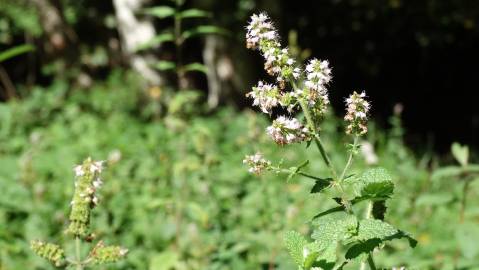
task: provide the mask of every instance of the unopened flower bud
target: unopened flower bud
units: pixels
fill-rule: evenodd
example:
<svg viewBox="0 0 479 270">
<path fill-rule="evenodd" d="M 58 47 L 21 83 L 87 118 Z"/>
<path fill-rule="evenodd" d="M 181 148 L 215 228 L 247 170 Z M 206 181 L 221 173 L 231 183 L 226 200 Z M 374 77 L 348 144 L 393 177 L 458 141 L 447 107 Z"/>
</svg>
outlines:
<svg viewBox="0 0 479 270">
<path fill-rule="evenodd" d="M 331 80 L 331 70 L 329 66 L 329 62 L 325 60 L 321 61 L 316 59 L 311 59 L 306 67 L 306 74 L 307 80 L 305 81 L 304 88 L 298 92 L 298 95 L 306 100 L 314 115 L 321 117 L 324 115 L 330 102 L 329 101 L 328 92 L 326 86 Z"/>
<path fill-rule="evenodd" d="M 119 246 L 105 246 L 101 240 L 93 249 L 90 253 L 89 257 L 91 260 L 93 264 L 99 264 L 112 263 L 118 261 L 126 256 L 129 250 Z"/>
<path fill-rule="evenodd" d="M 50 243 L 46 243 L 42 241 L 36 240 L 35 240 L 31 242 L 31 249 L 39 256 L 51 262 L 54 266 L 59 267 L 65 264 L 65 259 L 64 250 L 58 245 Z"/>
<path fill-rule="evenodd" d="M 348 124 L 346 128 L 346 134 L 353 134 L 358 136 L 363 135 L 367 132 L 367 122 L 368 114 L 370 107 L 369 102 L 365 100 L 366 95 L 364 91 L 359 95 L 357 92 L 353 92 L 350 97 L 346 99 L 346 114 L 344 118 Z"/>
<path fill-rule="evenodd" d="M 90 213 L 92 208 L 97 205 L 98 199 L 95 194 L 96 190 L 100 187 L 101 183 L 99 176 L 103 169 L 103 161 L 92 161 L 90 157 L 84 161 L 82 165 L 75 166 L 74 171 L 76 176 L 74 196 L 71 202 L 71 212 L 69 217 L 70 223 L 67 232 L 75 236 L 85 237 L 90 232 L 88 232 L 90 220 Z"/>
<path fill-rule="evenodd" d="M 263 171 L 268 170 L 271 166 L 271 162 L 263 158 L 262 154 L 261 153 L 257 153 L 253 155 L 247 155 L 243 161 L 243 165 L 244 163 L 250 167 L 248 171 L 251 173 L 257 174 L 258 175 L 262 173 Z"/>
</svg>

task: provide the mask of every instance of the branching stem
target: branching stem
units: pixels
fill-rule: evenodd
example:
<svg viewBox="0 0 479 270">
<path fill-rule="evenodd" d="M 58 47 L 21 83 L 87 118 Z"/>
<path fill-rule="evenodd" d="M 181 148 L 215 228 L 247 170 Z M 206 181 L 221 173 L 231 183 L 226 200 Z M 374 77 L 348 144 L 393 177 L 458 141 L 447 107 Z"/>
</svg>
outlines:
<svg viewBox="0 0 479 270">
<path fill-rule="evenodd" d="M 334 180 L 338 180 L 338 176 L 336 171 L 325 149 L 319 136 L 318 131 L 314 122 L 312 118 L 309 110 L 306 103 L 305 104 L 304 100 L 299 100 L 299 103 L 305 116 L 308 125 L 310 129 L 313 133 L 315 143 L 320 152 L 323 159 L 325 163 L 330 171 L 332 175 Z M 292 87 L 296 90 L 298 89 L 294 81 L 291 81 Z"/>
</svg>

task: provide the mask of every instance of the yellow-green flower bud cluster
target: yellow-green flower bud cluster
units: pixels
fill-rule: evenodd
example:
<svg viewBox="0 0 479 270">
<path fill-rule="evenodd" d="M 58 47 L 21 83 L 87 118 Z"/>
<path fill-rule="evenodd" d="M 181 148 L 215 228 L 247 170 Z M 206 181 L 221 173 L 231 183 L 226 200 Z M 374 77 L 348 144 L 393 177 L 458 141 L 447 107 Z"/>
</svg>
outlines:
<svg viewBox="0 0 479 270">
<path fill-rule="evenodd" d="M 100 174 L 103 168 L 103 161 L 92 161 L 91 158 L 87 158 L 82 165 L 78 165 L 74 169 L 76 177 L 74 194 L 73 199 L 71 202 L 71 212 L 69 218 L 70 223 L 67 232 L 75 236 L 83 237 L 87 236 L 89 232 L 89 228 L 91 209 L 98 204 L 98 198 L 95 193 L 98 188 L 103 184 L 100 178 Z"/>
<path fill-rule="evenodd" d="M 46 243 L 38 240 L 35 240 L 31 242 L 31 249 L 39 256 L 51 262 L 54 266 L 59 267 L 65 264 L 65 259 L 64 250 L 58 245 L 50 243 Z"/>
<path fill-rule="evenodd" d="M 105 246 L 101 240 L 90 253 L 89 257 L 90 258 L 93 264 L 102 264 L 115 262 L 125 257 L 129 250 L 119 246 Z"/>
<path fill-rule="evenodd" d="M 248 155 L 244 157 L 243 164 L 249 165 L 249 172 L 255 174 L 259 175 L 260 174 L 264 171 L 270 169 L 271 165 L 271 162 L 265 159 L 261 153 L 257 153 L 253 155 Z"/>
</svg>

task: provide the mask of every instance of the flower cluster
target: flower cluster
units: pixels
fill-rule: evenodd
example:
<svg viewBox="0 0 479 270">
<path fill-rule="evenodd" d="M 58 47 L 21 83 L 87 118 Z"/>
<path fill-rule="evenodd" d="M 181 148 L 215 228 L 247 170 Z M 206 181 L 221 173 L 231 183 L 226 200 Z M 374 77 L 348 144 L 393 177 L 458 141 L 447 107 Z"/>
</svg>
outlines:
<svg viewBox="0 0 479 270">
<path fill-rule="evenodd" d="M 259 15 L 255 14 L 251 15 L 251 20 L 247 28 L 246 38 L 247 48 L 255 49 L 259 47 L 260 43 L 263 42 L 263 43 L 268 41 L 273 42 L 278 42 L 278 35 L 269 17 L 264 13 L 260 13 Z"/>
<path fill-rule="evenodd" d="M 262 154 L 261 153 L 257 153 L 253 155 L 247 155 L 243 161 L 243 163 L 249 166 L 250 167 L 248 171 L 251 173 L 257 174 L 258 175 L 262 173 L 263 171 L 268 170 L 271 166 L 271 162 L 263 158 Z"/>
<path fill-rule="evenodd" d="M 311 59 L 306 67 L 306 80 L 304 84 L 304 90 L 300 90 L 299 96 L 305 97 L 309 105 L 313 110 L 316 115 L 321 116 L 325 114 L 329 101 L 328 92 L 326 86 L 331 80 L 331 69 L 329 66 L 329 62 L 326 60 L 321 61 L 316 59 Z"/>
<path fill-rule="evenodd" d="M 120 260 L 124 257 L 125 257 L 128 252 L 128 249 L 118 246 L 105 246 L 103 242 L 104 241 L 101 241 L 97 243 L 97 244 L 92 250 L 89 255 L 89 259 L 91 259 L 92 263 L 95 264 L 102 264 L 115 262 Z"/>
<path fill-rule="evenodd" d="M 344 118 L 348 123 L 346 130 L 346 134 L 363 135 L 367 132 L 367 119 L 370 106 L 369 102 L 365 100 L 366 95 L 365 92 L 358 94 L 357 92 L 353 92 L 350 97 L 346 99 L 346 114 Z"/>
<path fill-rule="evenodd" d="M 247 97 L 253 98 L 253 106 L 259 106 L 261 110 L 265 113 L 271 113 L 273 107 L 277 106 L 280 102 L 281 94 L 277 86 L 271 84 L 267 84 L 260 81 L 256 87 L 253 87 L 251 92 L 247 93 Z"/>
<path fill-rule="evenodd" d="M 310 133 L 308 129 L 304 126 L 295 118 L 290 118 L 283 116 L 277 117 L 277 119 L 273 121 L 272 125 L 267 128 L 267 132 L 271 137 L 277 144 L 282 145 L 288 144 L 305 141 L 310 139 Z"/>
<path fill-rule="evenodd" d="M 65 258 L 64 251 L 59 245 L 48 243 L 43 242 L 38 240 L 35 240 L 31 242 L 31 249 L 39 256 L 51 262 L 54 266 L 59 267 L 65 264 Z"/>
<path fill-rule="evenodd" d="M 277 80 L 281 89 L 285 89 L 285 81 L 290 78 L 298 79 L 302 71 L 299 68 L 294 66 L 295 62 L 291 56 L 287 48 L 281 48 L 281 46 L 277 32 L 269 18 L 265 13 L 258 14 L 260 15 L 255 14 L 251 16 L 251 20 L 247 27 L 246 40 L 247 48 L 255 49 L 259 49 L 265 59 L 265 69 L 269 75 L 277 76 Z"/>
<path fill-rule="evenodd" d="M 88 233 L 88 228 L 90 220 L 90 210 L 98 204 L 98 197 L 94 194 L 102 184 L 100 177 L 100 174 L 103 169 L 103 161 L 92 161 L 91 158 L 87 158 L 82 165 L 78 165 L 74 167 L 75 177 L 76 175 L 75 189 L 73 199 L 71 202 L 72 207 L 69 219 L 70 223 L 67 232 L 77 236 L 85 237 Z"/>
</svg>

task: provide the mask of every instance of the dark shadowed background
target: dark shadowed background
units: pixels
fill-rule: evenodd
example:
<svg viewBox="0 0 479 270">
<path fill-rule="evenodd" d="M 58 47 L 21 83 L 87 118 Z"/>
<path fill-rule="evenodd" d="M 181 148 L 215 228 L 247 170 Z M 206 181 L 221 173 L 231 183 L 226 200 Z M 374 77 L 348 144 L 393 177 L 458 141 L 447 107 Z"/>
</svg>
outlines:
<svg viewBox="0 0 479 270">
<path fill-rule="evenodd" d="M 374 105 L 372 114 L 382 125 L 387 126 L 387 120 L 395 104 L 402 103 L 404 123 L 408 132 L 407 141 L 420 149 L 430 147 L 444 152 L 454 140 L 477 146 L 479 142 L 479 106 L 477 106 L 479 25 L 479 1 L 441 0 L 403 1 L 399 0 L 377 1 L 364 0 L 276 1 L 231 0 L 225 1 L 197 0 L 185 2 L 187 7 L 199 7 L 213 12 L 213 23 L 230 31 L 230 35 L 222 38 L 223 47 L 218 50 L 230 58 L 237 80 L 221 97 L 221 104 L 234 104 L 242 108 L 248 103 L 242 95 L 254 81 L 264 76 L 261 66 L 261 59 L 256 53 L 244 50 L 244 32 L 245 20 L 254 12 L 267 11 L 276 22 L 285 43 L 293 30 L 297 35 L 297 44 L 300 48 L 309 50 L 309 54 L 331 61 L 334 78 L 330 93 L 337 113 L 342 111 L 342 98 L 353 90 L 366 90 Z M 60 38 L 40 27 L 42 16 L 37 13 L 38 7 L 28 1 L 2 0 L 0 27 L 2 31 L 0 40 L 2 49 L 24 43 L 34 44 L 37 50 L 33 53 L 15 58 L 2 64 L 15 85 L 27 86 L 20 96 L 28 96 L 32 84 L 49 84 L 57 77 L 67 77 L 71 83 L 80 73 L 92 79 L 103 79 L 115 68 L 128 65 L 124 55 L 115 21 L 115 6 L 109 1 L 51 1 L 52 5 L 63 12 L 64 18 Z M 201 60 L 204 40 L 196 40 L 185 45 L 184 58 Z M 204 77 L 193 75 L 192 80 L 197 88 L 207 92 L 208 84 Z M 170 47 L 166 45 L 151 53 L 167 59 L 174 57 L 169 54 Z M 154 21 L 158 33 L 171 22 L 165 21 Z M 145 6 L 154 6 L 165 2 L 159 1 L 150 1 Z M 2 84 L 2 100 L 9 99 Z M 20 10 L 29 11 L 21 17 L 15 16 Z"/>
</svg>

